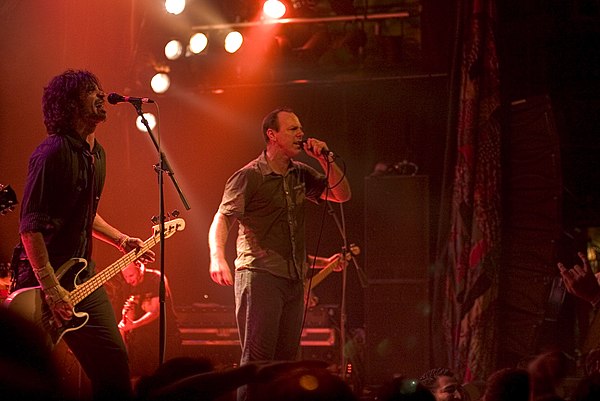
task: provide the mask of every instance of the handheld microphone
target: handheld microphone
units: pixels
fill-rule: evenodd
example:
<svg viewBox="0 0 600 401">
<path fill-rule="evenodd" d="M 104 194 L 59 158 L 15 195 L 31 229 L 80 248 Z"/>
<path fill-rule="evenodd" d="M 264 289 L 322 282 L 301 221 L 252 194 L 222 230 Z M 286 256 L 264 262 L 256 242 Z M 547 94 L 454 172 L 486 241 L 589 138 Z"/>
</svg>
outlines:
<svg viewBox="0 0 600 401">
<path fill-rule="evenodd" d="M 113 92 L 108 95 L 107 100 L 109 103 L 114 105 L 120 103 L 125 102 L 137 104 L 144 103 L 154 103 L 153 99 L 128 96 L 123 96 Z"/>
<path fill-rule="evenodd" d="M 333 152 L 327 149 L 323 148 L 322 150 L 321 148 L 321 155 L 322 155 L 327 158 L 328 157 L 336 158 L 336 154 Z M 300 144 L 303 149 L 304 147 L 308 140 L 306 139 L 304 139 L 300 141 Z"/>
</svg>

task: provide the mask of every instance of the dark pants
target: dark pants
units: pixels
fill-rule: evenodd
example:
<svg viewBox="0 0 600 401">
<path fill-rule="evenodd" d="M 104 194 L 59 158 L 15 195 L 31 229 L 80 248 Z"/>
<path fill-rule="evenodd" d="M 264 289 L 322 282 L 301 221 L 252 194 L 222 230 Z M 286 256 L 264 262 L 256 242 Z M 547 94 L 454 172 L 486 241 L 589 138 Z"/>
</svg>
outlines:
<svg viewBox="0 0 600 401">
<path fill-rule="evenodd" d="M 304 304 L 304 293 L 303 282 L 299 280 L 293 280 L 277 277 L 267 272 L 246 270 L 236 271 L 235 289 L 236 316 L 242 349 L 240 365 L 255 361 L 292 360 L 298 359 L 299 354 Z M 241 389 L 238 393 L 238 399 L 246 399 L 246 389 Z"/>
<path fill-rule="evenodd" d="M 84 312 L 89 314 L 89 320 L 82 328 L 65 333 L 64 339 L 91 381 L 94 400 L 126 400 L 131 398 L 131 388 L 127 352 L 121 336 L 118 330 L 114 312 L 105 289 L 101 287 L 88 296 L 75 306 L 75 312 Z M 19 267 L 15 289 L 39 286 L 29 266 L 23 265 Z"/>
</svg>

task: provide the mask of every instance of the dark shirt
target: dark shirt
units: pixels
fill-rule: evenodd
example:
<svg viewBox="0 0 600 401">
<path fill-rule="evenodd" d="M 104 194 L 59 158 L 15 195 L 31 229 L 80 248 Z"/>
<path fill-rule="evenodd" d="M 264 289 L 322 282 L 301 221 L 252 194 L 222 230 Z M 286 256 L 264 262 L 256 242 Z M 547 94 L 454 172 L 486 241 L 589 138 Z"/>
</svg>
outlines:
<svg viewBox="0 0 600 401">
<path fill-rule="evenodd" d="M 131 373 L 135 376 L 152 374 L 158 367 L 158 356 L 160 333 L 160 314 L 156 319 L 131 331 L 127 336 L 127 341 L 129 352 Z M 128 302 L 133 309 L 133 320 L 137 320 L 146 313 L 143 308 L 144 303 L 159 297 L 160 272 L 156 270 L 145 269 L 143 281 L 134 287 L 128 286 L 130 297 Z M 166 283 L 165 307 L 165 359 L 172 359 L 180 354 L 181 338 L 179 329 L 170 291 Z"/>
<path fill-rule="evenodd" d="M 106 166 L 106 157 L 103 147 L 96 141 L 91 152 L 88 144 L 74 132 L 69 135 L 49 135 L 35 150 L 29 160 L 29 171 L 22 201 L 19 232 L 42 232 L 48 250 L 51 263 L 56 269 L 71 257 L 82 257 L 90 260 L 92 239 L 91 230 L 105 180 Z M 23 250 L 22 259 L 26 257 Z"/>
<path fill-rule="evenodd" d="M 264 151 L 260 156 L 232 175 L 227 182 L 219 211 L 224 215 L 238 217 L 239 225 L 237 244 L 237 257 L 235 261 L 236 269 L 250 269 L 267 271 L 276 276 L 297 280 L 304 279 L 307 271 L 305 237 L 305 199 L 317 203 L 327 184 L 325 176 L 306 164 L 292 160 L 288 169 L 284 175 L 277 174 L 269 167 Z"/>
<path fill-rule="evenodd" d="M 128 286 L 128 292 L 131 298 L 131 302 L 134 312 L 134 320 L 138 319 L 146 313 L 143 309 L 143 303 L 159 297 L 160 277 L 160 272 L 156 270 L 146 269 L 144 273 L 144 278 L 136 287 Z M 172 302 L 170 291 L 167 285 L 165 300 L 165 317 L 167 333 L 174 333 L 178 332 L 177 320 Z M 137 333 L 145 331 L 152 335 L 158 336 L 157 328 L 159 327 L 160 319 L 158 318 L 148 324 L 132 330 Z"/>
</svg>

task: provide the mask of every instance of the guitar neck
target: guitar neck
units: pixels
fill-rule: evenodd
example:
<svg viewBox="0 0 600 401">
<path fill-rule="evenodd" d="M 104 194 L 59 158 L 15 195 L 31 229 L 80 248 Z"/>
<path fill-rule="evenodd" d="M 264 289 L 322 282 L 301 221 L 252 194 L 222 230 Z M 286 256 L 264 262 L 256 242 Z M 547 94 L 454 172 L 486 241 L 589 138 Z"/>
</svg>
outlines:
<svg viewBox="0 0 600 401">
<path fill-rule="evenodd" d="M 333 270 L 339 263 L 340 259 L 341 258 L 337 258 L 337 259 L 329 264 L 319 272 L 311 278 L 311 287 L 313 288 L 320 284 Z"/>
<path fill-rule="evenodd" d="M 136 260 L 142 255 L 158 243 L 160 242 L 160 234 L 159 232 L 145 241 L 143 245 L 138 249 L 132 250 L 84 283 L 75 288 L 70 294 L 70 298 L 73 305 L 77 304 L 109 280 L 116 275 L 128 265 Z"/>
</svg>

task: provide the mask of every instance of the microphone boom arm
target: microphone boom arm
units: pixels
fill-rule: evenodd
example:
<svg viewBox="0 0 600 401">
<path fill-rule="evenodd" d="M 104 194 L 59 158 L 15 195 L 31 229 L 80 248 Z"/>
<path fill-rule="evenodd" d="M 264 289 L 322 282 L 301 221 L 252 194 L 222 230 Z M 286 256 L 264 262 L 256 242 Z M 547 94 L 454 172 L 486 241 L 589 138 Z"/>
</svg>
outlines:
<svg viewBox="0 0 600 401">
<path fill-rule="evenodd" d="M 189 204 L 178 183 L 165 153 L 159 149 L 160 147 L 151 129 L 147 120 L 143 115 L 142 104 L 141 102 L 132 102 L 131 104 L 133 105 L 141 119 L 141 121 L 146 128 L 149 135 L 155 147 L 159 153 L 161 162 L 157 165 L 155 167 L 156 170 L 166 172 L 169 176 L 186 210 L 191 210 Z"/>
</svg>

